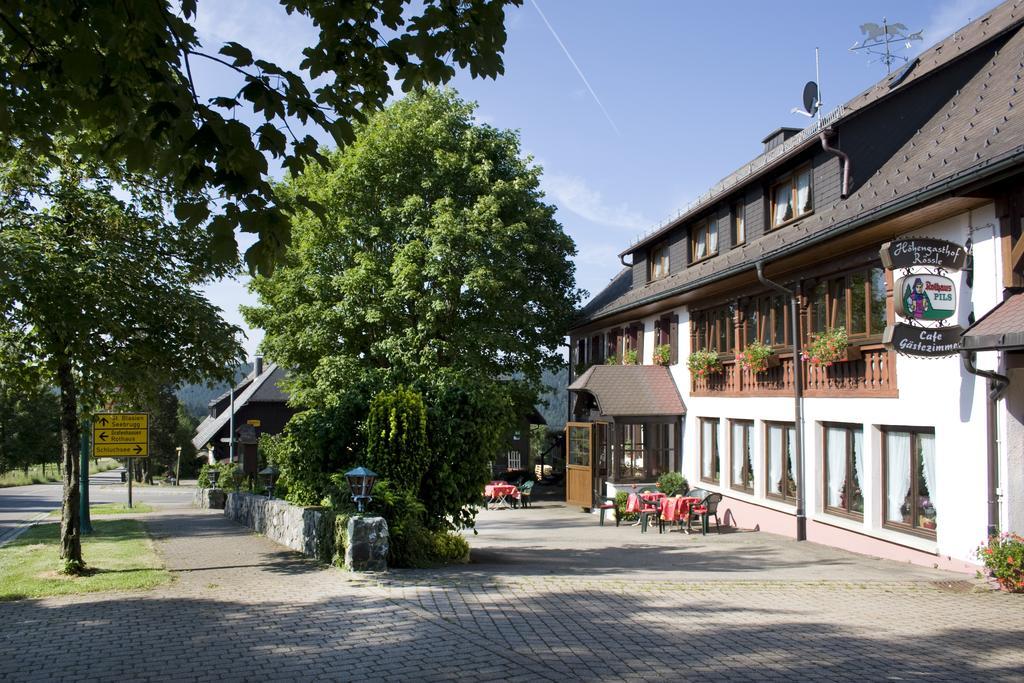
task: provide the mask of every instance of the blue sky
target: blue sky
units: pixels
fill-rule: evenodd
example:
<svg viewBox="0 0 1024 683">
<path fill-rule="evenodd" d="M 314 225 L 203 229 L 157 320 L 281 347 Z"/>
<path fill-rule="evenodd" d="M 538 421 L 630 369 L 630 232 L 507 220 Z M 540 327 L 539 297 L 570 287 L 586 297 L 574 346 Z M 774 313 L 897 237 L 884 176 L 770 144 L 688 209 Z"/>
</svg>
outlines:
<svg viewBox="0 0 1024 683">
<path fill-rule="evenodd" d="M 761 152 L 761 138 L 779 126 L 803 127 L 809 120 L 789 111 L 800 104 L 804 83 L 814 78 L 814 47 L 820 47 L 822 96 L 825 110 L 843 103 L 885 75 L 884 66 L 847 49 L 862 37 L 858 26 L 866 22 L 902 22 L 912 31 L 924 30 L 924 40 L 901 53 L 912 56 L 998 4 L 995 0 L 861 0 L 855 3 L 650 0 L 528 0 L 508 13 L 504 76 L 492 82 L 459 75 L 452 84 L 465 99 L 477 101 L 480 122 L 520 131 L 523 150 L 544 168 L 542 186 L 564 229 L 577 243 L 577 280 L 581 287 L 595 295 L 620 268 L 617 254 L 643 233 L 659 225 L 724 176 Z M 270 0 L 205 1 L 199 2 L 199 35 L 208 48 L 235 39 L 283 66 L 297 67 L 301 48 L 316 39 L 311 26 L 285 14 Z M 228 319 L 244 327 L 237 305 L 254 301 L 242 282 L 218 282 L 206 290 Z M 225 76 L 203 64 L 199 90 L 211 93 L 225 84 Z M 248 329 L 247 351 L 254 353 L 262 334 Z"/>
</svg>

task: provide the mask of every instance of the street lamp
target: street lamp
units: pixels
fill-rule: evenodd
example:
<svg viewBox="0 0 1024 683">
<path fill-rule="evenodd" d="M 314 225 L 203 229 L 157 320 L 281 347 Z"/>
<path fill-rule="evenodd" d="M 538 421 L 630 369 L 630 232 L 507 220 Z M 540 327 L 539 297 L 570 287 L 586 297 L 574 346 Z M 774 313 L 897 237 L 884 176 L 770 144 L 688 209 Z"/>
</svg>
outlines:
<svg viewBox="0 0 1024 683">
<path fill-rule="evenodd" d="M 352 499 L 357 505 L 359 512 L 363 512 L 365 503 L 372 500 L 371 494 L 373 486 L 378 475 L 374 472 L 364 467 L 359 467 L 344 473 L 350 488 Z"/>
<path fill-rule="evenodd" d="M 264 489 L 266 490 L 268 498 L 273 498 L 273 491 L 280 472 L 276 467 L 269 466 L 259 472 L 260 482 Z"/>
</svg>

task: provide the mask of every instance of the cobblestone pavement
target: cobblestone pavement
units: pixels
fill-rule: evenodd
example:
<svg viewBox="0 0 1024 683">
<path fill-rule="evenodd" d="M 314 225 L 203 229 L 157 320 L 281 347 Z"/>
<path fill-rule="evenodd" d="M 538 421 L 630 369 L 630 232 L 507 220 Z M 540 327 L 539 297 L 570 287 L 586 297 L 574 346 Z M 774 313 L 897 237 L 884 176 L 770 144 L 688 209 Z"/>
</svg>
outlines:
<svg viewBox="0 0 1024 683">
<path fill-rule="evenodd" d="M 812 550 L 783 546 L 762 578 L 692 579 L 690 573 L 645 572 L 639 547 L 636 572 L 617 559 L 615 572 L 561 571 L 558 563 L 532 567 L 523 555 L 503 566 L 497 544 L 500 512 L 481 520 L 485 562 L 458 570 L 396 571 L 374 576 L 356 576 L 316 565 L 228 521 L 216 512 L 165 510 L 145 518 L 175 579 L 174 583 L 151 592 L 95 595 L 0 604 L 0 680 L 452 680 L 800 680 L 1024 680 L 1024 599 L 986 591 L 965 577 L 874 562 L 860 572 L 857 562 L 833 557 L 833 579 L 801 577 L 798 562 L 778 558 Z M 583 565 L 600 566 L 600 554 L 570 547 L 544 550 L 547 555 L 579 556 Z M 583 546 L 609 528 L 573 532 Z M 690 540 L 647 535 L 642 542 L 662 545 Z M 739 552 L 773 548 L 768 540 L 754 547 L 744 538 Z M 710 536 L 674 561 L 683 565 Z"/>
</svg>

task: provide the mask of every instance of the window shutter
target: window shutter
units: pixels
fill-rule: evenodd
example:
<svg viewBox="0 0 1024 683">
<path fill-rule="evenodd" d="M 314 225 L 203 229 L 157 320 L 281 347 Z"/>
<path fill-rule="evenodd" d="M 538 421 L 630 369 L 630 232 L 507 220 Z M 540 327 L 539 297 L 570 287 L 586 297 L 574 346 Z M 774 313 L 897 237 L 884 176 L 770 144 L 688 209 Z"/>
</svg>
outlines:
<svg viewBox="0 0 1024 683">
<path fill-rule="evenodd" d="M 678 314 L 672 314 L 669 328 L 670 332 L 671 358 L 671 364 L 676 365 L 679 360 L 678 319 Z"/>
<path fill-rule="evenodd" d="M 635 323 L 636 337 L 637 341 L 636 345 L 637 359 L 637 365 L 643 365 L 644 325 L 641 321 L 640 323 Z"/>
<path fill-rule="evenodd" d="M 616 328 L 614 331 L 616 353 L 615 353 L 617 362 L 621 364 L 623 360 L 624 348 L 624 343 L 623 328 Z"/>
</svg>

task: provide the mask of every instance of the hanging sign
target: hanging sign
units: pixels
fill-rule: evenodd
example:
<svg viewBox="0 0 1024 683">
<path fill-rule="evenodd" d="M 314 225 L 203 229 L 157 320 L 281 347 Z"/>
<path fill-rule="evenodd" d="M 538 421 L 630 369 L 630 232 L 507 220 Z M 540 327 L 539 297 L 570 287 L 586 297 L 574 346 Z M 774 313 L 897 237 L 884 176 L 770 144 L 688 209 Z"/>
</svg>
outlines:
<svg viewBox="0 0 1024 683">
<path fill-rule="evenodd" d="M 906 238 L 891 241 L 883 244 L 880 250 L 880 256 L 884 267 L 888 270 L 918 266 L 928 266 L 951 270 L 961 270 L 966 262 L 967 252 L 964 247 L 949 241 L 931 238 Z"/>
<path fill-rule="evenodd" d="M 886 327 L 883 337 L 883 344 L 899 353 L 910 356 L 930 358 L 958 354 L 960 350 L 960 340 L 963 330 L 960 325 L 945 327 L 924 327 L 902 323 L 898 323 Z"/>
<path fill-rule="evenodd" d="M 954 282 L 949 277 L 925 273 L 908 275 L 900 278 L 894 283 L 895 302 L 895 311 L 898 316 L 909 319 L 934 321 L 945 320 L 954 316 L 956 311 L 956 291 Z"/>
</svg>

